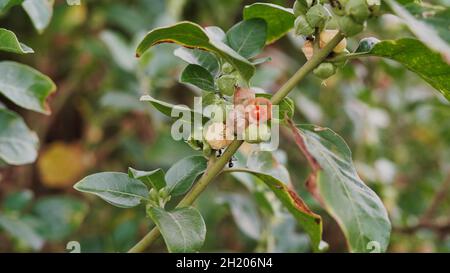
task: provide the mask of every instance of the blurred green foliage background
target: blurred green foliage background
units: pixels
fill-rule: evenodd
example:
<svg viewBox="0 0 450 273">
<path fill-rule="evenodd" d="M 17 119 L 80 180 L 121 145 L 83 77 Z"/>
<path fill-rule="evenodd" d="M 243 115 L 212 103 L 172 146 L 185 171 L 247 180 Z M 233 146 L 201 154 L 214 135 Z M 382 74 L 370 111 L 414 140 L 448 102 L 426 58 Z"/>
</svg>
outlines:
<svg viewBox="0 0 450 273">
<path fill-rule="evenodd" d="M 198 91 L 177 82 L 180 73 L 186 64 L 172 54 L 176 46 L 161 44 L 137 60 L 134 51 L 138 40 L 152 28 L 183 20 L 191 20 L 203 26 L 216 25 L 226 29 L 242 19 L 242 6 L 255 2 L 240 0 L 135 0 L 121 1 L 105 0 L 83 1 L 81 6 L 68 6 L 65 1 L 55 1 L 51 24 L 42 34 L 38 34 L 23 11 L 16 6 L 0 18 L 0 25 L 15 32 L 21 41 L 32 47 L 36 53 L 32 55 L 0 54 L 1 59 L 16 60 L 29 65 L 50 76 L 58 86 L 58 91 L 50 100 L 52 115 L 46 116 L 21 110 L 1 97 L 0 101 L 21 114 L 41 140 L 40 154 L 36 164 L 18 167 L 0 166 L 0 214 L 3 228 L 0 232 L 0 252 L 32 251 L 65 252 L 68 241 L 80 241 L 82 252 L 125 252 L 148 231 L 151 224 L 142 207 L 127 210 L 112 207 L 98 198 L 77 193 L 71 188 L 80 178 L 98 171 L 126 171 L 129 165 L 139 169 L 169 168 L 176 161 L 193 153 L 186 143 L 173 141 L 170 135 L 170 121 L 138 98 L 145 93 L 175 103 L 191 104 Z M 312 123 L 331 128 L 345 139 L 351 148 L 357 169 L 362 179 L 379 194 L 388 210 L 393 227 L 389 252 L 450 252 L 450 107 L 443 97 L 418 77 L 396 63 L 375 57 L 352 61 L 325 83 L 310 75 L 291 95 L 296 104 L 296 122 Z M 195 203 L 203 215 L 208 229 L 207 239 L 202 251 L 233 251 L 310 252 L 307 237 L 285 212 L 270 216 L 239 180 L 229 175 L 221 175 Z M 272 61 L 260 66 L 252 84 L 273 93 L 305 61 L 298 38 L 288 36 L 265 49 L 264 56 L 270 56 Z M 345 241 L 336 223 L 322 211 L 305 189 L 304 184 L 309 171 L 307 163 L 289 136 L 282 133 L 281 146 L 275 157 L 287 165 L 296 190 L 316 212 L 324 216 L 324 240 L 328 242 L 332 252 L 346 251 Z M 386 15 L 370 22 L 365 32 L 349 42 L 349 49 L 355 49 L 358 39 L 367 36 L 388 39 L 412 36 L 394 15 Z M 165 251 L 164 243 L 160 240 L 150 251 Z M 270 1 L 290 8 L 294 1 Z M 448 0 L 432 2 L 447 5 Z"/>
</svg>

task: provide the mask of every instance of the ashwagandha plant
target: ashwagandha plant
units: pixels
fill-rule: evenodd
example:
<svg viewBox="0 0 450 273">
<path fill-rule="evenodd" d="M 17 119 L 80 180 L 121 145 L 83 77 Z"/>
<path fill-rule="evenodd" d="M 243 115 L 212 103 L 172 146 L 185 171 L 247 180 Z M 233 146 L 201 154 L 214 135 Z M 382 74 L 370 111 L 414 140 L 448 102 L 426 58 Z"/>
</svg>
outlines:
<svg viewBox="0 0 450 273">
<path fill-rule="evenodd" d="M 132 248 L 129 252 L 143 252 L 162 234 L 169 252 L 195 252 L 201 249 L 207 229 L 202 216 L 191 204 L 221 172 L 242 173 L 254 176 L 266 189 L 258 196 L 270 204 L 276 198 L 293 217 L 308 235 L 313 252 L 326 250 L 326 243 L 322 241 L 322 218 L 313 212 L 292 188 L 285 168 L 274 160 L 271 153 L 256 145 L 250 153 L 239 150 L 242 144 L 263 144 L 275 137 L 274 127 L 283 126 L 289 129 L 299 149 L 308 161 L 311 171 L 306 183 L 308 191 L 337 222 L 346 238 L 349 252 L 384 252 L 388 248 L 391 226 L 387 213 L 380 199 L 359 177 L 353 165 L 351 153 L 344 140 L 330 129 L 308 124 L 298 125 L 293 122 L 294 107 L 287 95 L 311 72 L 321 79 L 326 79 L 336 73 L 349 59 L 376 56 L 395 60 L 416 73 L 450 100 L 450 69 L 448 64 L 450 52 L 447 44 L 416 17 L 410 14 L 428 8 L 412 2 L 402 6 L 391 0 L 385 1 L 383 8 L 377 0 L 331 0 L 327 1 L 297 0 L 292 9 L 265 3 L 257 3 L 244 7 L 244 19 L 226 32 L 215 26 L 203 27 L 191 22 L 182 22 L 150 31 L 139 44 L 135 55 L 142 56 L 152 46 L 163 43 L 175 43 L 183 46 L 175 50 L 175 55 L 189 63 L 181 74 L 180 81 L 203 89 L 202 106 L 214 106 L 213 114 L 163 102 L 146 95 L 141 100 L 148 101 L 160 112 L 170 117 L 182 115 L 177 121 L 192 129 L 185 140 L 196 150 L 202 151 L 204 155 L 194 155 L 175 163 L 166 173 L 162 170 L 142 171 L 129 168 L 128 173 L 106 172 L 90 175 L 77 183 L 74 189 L 94 194 L 115 206 L 129 208 L 145 202 L 147 214 L 155 224 L 154 228 Z M 265 47 L 292 31 L 305 40 L 302 50 L 308 61 L 272 96 L 250 84 L 257 65 L 269 60 L 255 58 Z M 384 12 L 393 12 L 405 20 L 418 39 L 410 38 L 382 41 L 369 37 L 362 39 L 352 53 L 347 48 L 347 39 L 363 31 L 367 21 Z"/>
</svg>

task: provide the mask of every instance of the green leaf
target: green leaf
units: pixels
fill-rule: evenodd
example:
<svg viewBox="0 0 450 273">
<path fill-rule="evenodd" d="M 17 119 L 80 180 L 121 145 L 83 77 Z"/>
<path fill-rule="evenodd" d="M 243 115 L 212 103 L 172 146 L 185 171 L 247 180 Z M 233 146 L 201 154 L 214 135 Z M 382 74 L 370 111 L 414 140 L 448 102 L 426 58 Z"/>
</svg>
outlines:
<svg viewBox="0 0 450 273">
<path fill-rule="evenodd" d="M 115 172 L 104 172 L 91 175 L 86 177 L 74 185 L 74 188 L 79 191 L 94 194 L 111 204 L 118 207 L 125 208 L 130 208 L 139 205 L 141 201 L 147 199 L 148 193 L 147 187 L 139 180 L 131 178 L 126 174 Z"/>
<path fill-rule="evenodd" d="M 100 33 L 100 38 L 104 43 L 107 47 L 116 64 L 121 68 L 127 71 L 133 71 L 136 64 L 136 60 L 133 55 L 133 50 L 131 46 L 127 44 L 126 40 L 117 33 L 115 32 L 106 30 Z"/>
<path fill-rule="evenodd" d="M 175 105 L 159 100 L 156 99 L 148 95 L 145 95 L 140 98 L 141 101 L 147 101 L 151 103 L 157 110 L 168 117 L 176 119 L 180 118 L 184 121 L 189 122 L 193 122 L 195 117 L 195 115 L 202 115 L 202 113 L 195 112 L 190 108 L 186 106 L 182 105 Z M 173 117 L 172 115 L 172 111 L 176 111 L 179 115 L 180 116 Z"/>
<path fill-rule="evenodd" d="M 13 6 L 18 5 L 19 5 L 24 1 L 22 0 L 0 0 L 0 12 L 5 12 L 10 8 Z"/>
<path fill-rule="evenodd" d="M 211 74 L 216 75 L 219 70 L 219 64 L 217 58 L 210 52 L 198 49 L 190 49 L 181 47 L 174 50 L 174 55 L 178 57 L 186 62 L 190 64 L 194 64 L 199 65 L 208 70 Z"/>
<path fill-rule="evenodd" d="M 171 194 L 175 196 L 184 194 L 190 189 L 197 177 L 205 171 L 207 166 L 207 160 L 202 156 L 190 156 L 179 161 L 172 166 L 166 173 L 165 178 L 167 185 L 170 190 Z"/>
<path fill-rule="evenodd" d="M 413 1 L 414 2 L 407 3 L 403 6 L 418 20 L 422 21 L 431 26 L 437 31 L 439 36 L 448 43 L 450 43 L 450 28 L 447 27 L 450 25 L 450 8 L 447 6 L 434 5 L 425 2 Z"/>
<path fill-rule="evenodd" d="M 245 20 L 235 25 L 228 31 L 226 35 L 228 43 L 237 53 L 244 57 L 248 59 L 254 57 L 260 53 L 261 53 L 265 45 L 267 34 L 267 26 L 266 22 L 262 19 L 258 18 L 252 18 L 254 19 Z"/>
<path fill-rule="evenodd" d="M 32 49 L 26 45 L 19 42 L 17 37 L 16 36 L 12 31 L 2 28 L 0 28 L 0 50 L 1 50 L 14 53 L 23 54 L 30 53 L 34 53 L 33 49 Z"/>
<path fill-rule="evenodd" d="M 439 36 L 437 31 L 432 27 L 424 22 L 419 20 L 411 14 L 405 8 L 400 5 L 394 0 L 385 0 L 385 2 L 397 16 L 401 18 L 406 24 L 412 33 L 424 44 L 431 49 L 442 54 L 447 61 L 450 61 L 450 45 L 446 42 Z M 443 26 L 448 29 L 448 22 Z"/>
<path fill-rule="evenodd" d="M 285 167 L 273 160 L 273 155 L 269 152 L 256 152 L 251 155 L 248 160 L 248 169 L 242 168 L 230 169 L 230 171 L 237 172 L 244 172 L 252 174 L 257 177 L 272 190 L 275 195 L 281 202 L 284 206 L 295 218 L 309 236 L 311 241 L 312 248 L 316 251 L 320 251 L 322 248 L 321 242 L 322 236 L 322 220 L 320 216 L 311 211 L 305 203 L 292 188 L 290 181 L 289 175 Z"/>
<path fill-rule="evenodd" d="M 78 229 L 88 212 L 88 206 L 83 202 L 77 199 L 70 197 L 56 196 L 54 197 L 48 197 L 40 199 L 36 202 L 32 210 L 34 215 L 37 216 L 41 223 L 38 230 L 43 237 L 49 240 L 54 241 L 61 240 L 72 234 L 72 233 Z"/>
<path fill-rule="evenodd" d="M 226 204 L 230 207 L 231 213 L 233 217 L 236 224 L 242 232 L 251 238 L 256 240 L 260 239 L 262 228 L 261 218 L 258 213 L 257 208 L 251 197 L 240 194 L 224 194 L 219 196 L 219 201 Z"/>
<path fill-rule="evenodd" d="M 19 219 L 0 214 L 0 228 L 4 230 L 12 237 L 16 240 L 26 245 L 34 250 L 40 250 L 44 244 L 44 240 L 29 226 L 24 222 Z"/>
<path fill-rule="evenodd" d="M 26 189 L 26 190 L 17 191 L 7 195 L 4 199 L 2 203 L 2 208 L 4 211 L 15 212 L 19 212 L 26 208 L 29 205 L 33 198 L 34 193 L 30 190 Z"/>
<path fill-rule="evenodd" d="M 165 175 L 164 171 L 162 169 L 158 169 L 151 171 L 140 171 L 129 167 L 128 172 L 129 177 L 132 178 L 137 179 L 143 182 L 149 188 L 154 188 L 158 190 L 165 187 L 166 186 Z"/>
<path fill-rule="evenodd" d="M 5 96 L 16 104 L 26 109 L 46 114 L 50 114 L 51 112 L 46 100 L 48 96 L 56 90 L 56 87 L 52 80 L 38 71 L 28 66 L 14 62 L 8 61 L 2 61 L 0 64 L 0 93 Z"/>
<path fill-rule="evenodd" d="M 287 118 L 292 118 L 294 114 L 295 108 L 294 103 L 292 99 L 288 97 L 286 97 L 278 104 L 279 108 L 279 119 L 282 120 L 287 116 Z M 256 97 L 263 97 L 269 99 L 273 96 L 270 94 L 262 93 L 258 93 L 257 92 Z"/>
<path fill-rule="evenodd" d="M 193 85 L 205 91 L 209 91 L 214 92 L 215 90 L 215 86 L 214 79 L 210 72 L 206 69 L 199 65 L 191 64 L 189 64 L 184 70 L 181 75 L 180 82 L 184 83 L 188 83 Z"/>
<path fill-rule="evenodd" d="M 24 9 L 30 18 L 36 30 L 41 34 L 45 28 L 49 25 L 53 12 L 53 0 L 25 0 L 22 4 L 23 9 Z"/>
<path fill-rule="evenodd" d="M 317 175 L 317 186 L 318 192 L 322 198 L 327 211 L 337 222 L 343 231 L 352 252 L 369 252 L 370 249 L 368 244 L 373 241 L 379 244 L 381 251 L 386 251 L 389 241 L 391 227 L 386 210 L 378 196 L 360 179 L 353 164 L 352 160 L 351 151 L 342 138 L 328 128 L 323 128 L 312 125 L 300 125 L 298 128 L 303 139 L 307 150 L 318 163 L 320 166 L 321 170 Z"/>
<path fill-rule="evenodd" d="M 274 42 L 279 39 L 292 29 L 294 26 L 295 17 L 293 13 L 292 9 L 285 8 L 274 4 L 266 3 L 256 3 L 251 5 L 245 6 L 244 11 L 244 19 L 248 20 L 252 18 L 260 18 L 265 20 L 267 24 L 267 39 L 266 44 L 270 44 Z"/>
<path fill-rule="evenodd" d="M 34 132 L 30 131 L 21 117 L 15 113 L 6 109 L 0 109 L 0 159 L 11 165 L 20 165 L 32 163 L 37 159 L 38 138 Z"/>
<path fill-rule="evenodd" d="M 200 213 L 195 208 L 191 207 L 181 208 L 170 211 L 166 211 L 160 208 L 151 207 L 147 211 L 147 212 L 161 232 L 169 252 L 173 253 L 181 252 L 179 253 L 196 252 L 201 248 L 204 242 L 206 234 L 206 226 Z"/>
<path fill-rule="evenodd" d="M 235 67 L 244 80 L 248 81 L 253 75 L 255 71 L 255 67 L 244 58 L 238 54 L 232 49 L 222 42 L 209 36 L 205 30 L 198 25 L 190 22 L 182 22 L 171 26 L 161 28 L 157 28 L 149 32 L 144 38 L 138 46 L 136 53 L 139 56 L 152 46 L 161 43 L 168 42 L 172 42 L 186 47 L 206 50 L 216 54 L 218 56 L 228 62 Z"/>
<path fill-rule="evenodd" d="M 364 56 L 376 56 L 388 58 L 399 62 L 409 69 L 417 74 L 432 86 L 439 91 L 450 101 L 450 66 L 439 53 L 434 52 L 431 50 L 418 40 L 410 38 L 404 38 L 397 40 L 390 40 L 382 41 L 371 46 L 359 46 L 359 48 L 355 54 Z M 370 40 L 364 40 L 360 42 L 366 44 L 370 42 Z M 362 50 L 364 48 L 369 51 L 363 52 Z"/>
</svg>

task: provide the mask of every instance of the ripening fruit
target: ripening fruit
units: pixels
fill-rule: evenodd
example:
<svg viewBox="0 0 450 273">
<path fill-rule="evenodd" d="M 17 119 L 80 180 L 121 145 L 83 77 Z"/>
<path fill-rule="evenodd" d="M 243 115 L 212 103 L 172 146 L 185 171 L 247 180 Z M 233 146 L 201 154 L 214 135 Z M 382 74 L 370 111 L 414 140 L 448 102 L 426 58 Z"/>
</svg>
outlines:
<svg viewBox="0 0 450 273">
<path fill-rule="evenodd" d="M 248 124 L 248 119 L 247 121 L 245 110 L 245 106 L 243 105 L 236 105 L 228 114 L 227 118 L 226 123 L 227 128 L 233 133 L 238 136 L 241 136 L 244 132 L 244 131 Z"/>
<path fill-rule="evenodd" d="M 333 39 L 333 38 L 338 32 L 338 30 L 323 30 L 320 34 L 320 48 L 322 48 Z M 337 53 L 341 53 L 342 52 L 346 49 L 347 43 L 346 39 L 344 38 L 333 50 L 333 52 Z"/>
<path fill-rule="evenodd" d="M 244 136 L 244 140 L 249 143 L 255 143 L 266 142 L 270 140 L 271 136 L 271 131 L 269 127 L 265 124 L 264 123 L 262 124 L 251 124 L 246 128 Z"/>
<path fill-rule="evenodd" d="M 219 90 L 222 95 L 231 96 L 233 95 L 236 87 L 237 81 L 236 77 L 233 75 L 222 75 L 217 81 L 217 85 Z"/>
<path fill-rule="evenodd" d="M 307 41 L 304 42 L 302 49 L 302 51 L 308 61 L 309 60 L 312 58 L 313 54 L 313 46 L 312 42 L 307 40 Z"/>
<path fill-rule="evenodd" d="M 227 128 L 224 123 L 218 122 L 216 122 L 209 125 L 204 133 L 204 138 L 211 147 L 212 149 L 216 150 L 224 148 L 229 145 L 232 141 L 231 136 L 234 136 L 227 129 Z"/>
<path fill-rule="evenodd" d="M 353 36 L 361 32 L 364 28 L 364 24 L 360 24 L 355 21 L 350 17 L 346 16 L 338 18 L 338 22 L 340 29 L 344 34 L 344 35 L 348 37 Z"/>
<path fill-rule="evenodd" d="M 310 25 L 306 19 L 306 17 L 302 15 L 301 15 L 297 17 L 295 21 L 295 32 L 297 35 L 301 35 L 308 36 L 313 34 L 314 32 L 314 28 L 310 26 Z"/>
<path fill-rule="evenodd" d="M 246 112 L 248 113 L 248 118 L 250 123 L 261 123 L 271 119 L 272 109 L 272 105 L 271 101 L 265 98 L 259 97 L 258 97 L 248 102 L 250 103 L 248 105 L 246 108 Z"/>
<path fill-rule="evenodd" d="M 323 28 L 328 20 L 332 17 L 331 16 L 329 12 L 325 7 L 320 4 L 317 4 L 310 8 L 306 14 L 306 18 L 310 26 L 314 28 L 314 27 Z"/>
<path fill-rule="evenodd" d="M 234 94 L 234 101 L 233 99 L 234 105 L 247 105 L 249 101 L 255 98 L 255 93 L 252 89 L 246 88 L 238 87 Z"/>
<path fill-rule="evenodd" d="M 349 0 L 345 7 L 346 13 L 350 16 L 355 20 L 355 22 L 362 24 L 363 22 L 367 20 L 370 15 L 370 13 L 368 5 L 366 4 L 366 0 Z"/>
<path fill-rule="evenodd" d="M 336 67 L 331 63 L 330 63 L 324 62 L 326 63 L 321 63 L 317 68 L 313 70 L 314 75 L 322 79 L 326 79 L 335 74 L 336 70 Z"/>
</svg>

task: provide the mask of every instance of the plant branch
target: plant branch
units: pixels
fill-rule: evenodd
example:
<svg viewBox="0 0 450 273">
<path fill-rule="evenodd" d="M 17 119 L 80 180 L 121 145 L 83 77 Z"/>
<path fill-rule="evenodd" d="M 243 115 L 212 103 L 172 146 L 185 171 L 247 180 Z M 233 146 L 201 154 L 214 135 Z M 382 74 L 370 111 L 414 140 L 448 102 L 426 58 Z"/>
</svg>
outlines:
<svg viewBox="0 0 450 273">
<path fill-rule="evenodd" d="M 214 161 L 210 161 L 206 170 L 199 180 L 180 202 L 176 207 L 183 207 L 190 206 L 195 200 L 204 190 L 213 179 L 222 171 L 225 166 L 242 144 L 243 140 L 234 140 L 228 147 L 221 157 Z M 345 36 L 339 31 L 328 44 L 319 51 L 296 72 L 279 90 L 272 98 L 271 100 L 273 104 L 279 104 L 295 87 L 303 79 L 314 69 L 329 55 L 332 50 Z M 131 253 L 142 252 L 154 242 L 158 237 L 160 233 L 156 226 L 142 239 L 133 247 L 128 251 Z"/>
<path fill-rule="evenodd" d="M 275 93 L 271 100 L 273 104 L 279 104 L 283 98 L 287 96 L 289 92 L 293 90 L 298 83 L 308 74 L 318 66 L 326 58 L 345 36 L 342 32 L 338 32 L 329 43 L 324 46 L 321 50 L 314 54 L 312 58 L 308 61 L 287 81 L 280 89 L 277 93 Z"/>
</svg>

